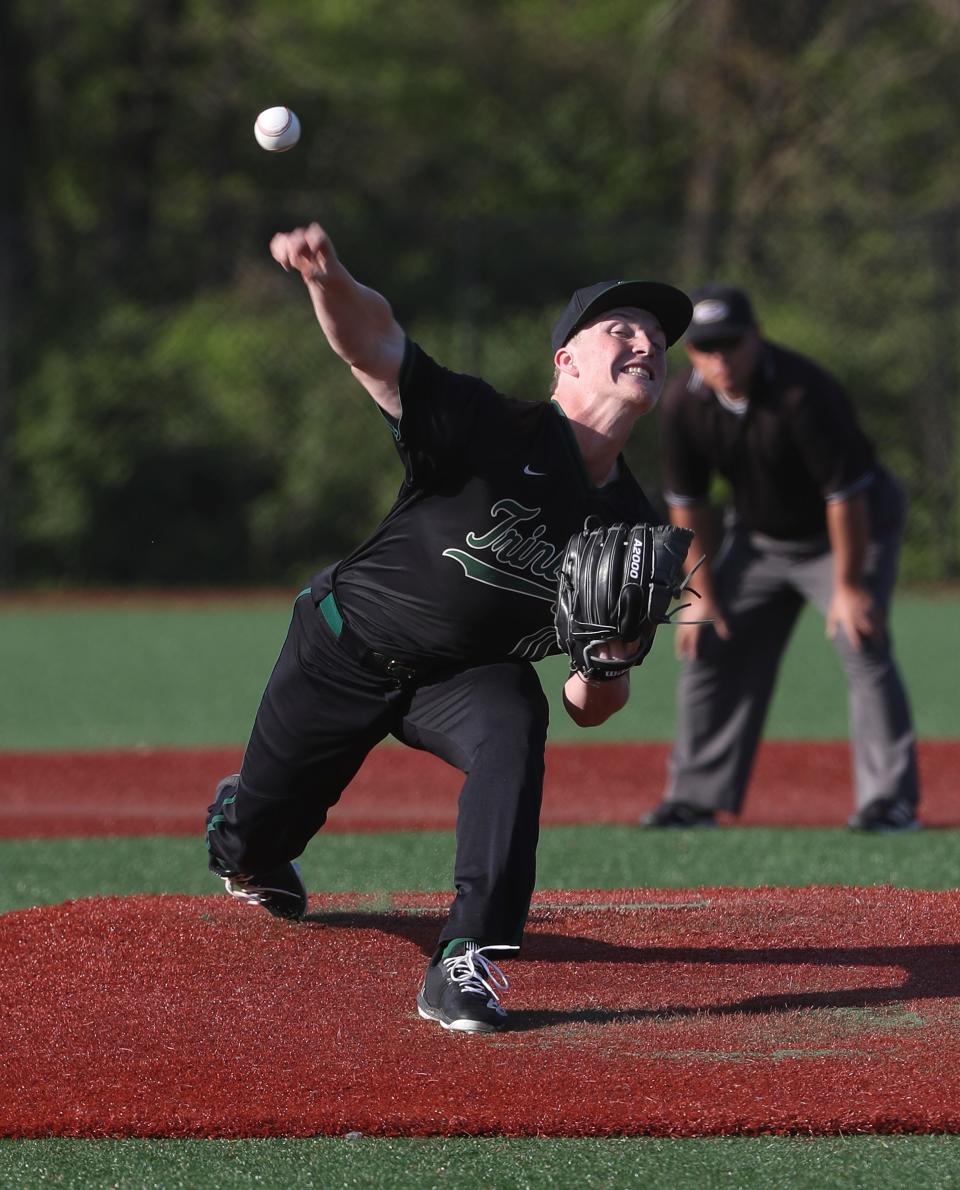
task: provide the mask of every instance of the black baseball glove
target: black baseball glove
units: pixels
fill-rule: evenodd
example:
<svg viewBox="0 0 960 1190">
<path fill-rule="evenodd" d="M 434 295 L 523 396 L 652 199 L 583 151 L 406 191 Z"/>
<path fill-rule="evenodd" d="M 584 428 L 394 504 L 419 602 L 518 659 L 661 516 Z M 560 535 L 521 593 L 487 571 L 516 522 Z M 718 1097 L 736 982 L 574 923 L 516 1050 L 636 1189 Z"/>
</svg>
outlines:
<svg viewBox="0 0 960 1190">
<path fill-rule="evenodd" d="M 672 600 L 681 596 L 689 580 L 681 581 L 682 569 L 693 535 L 691 530 L 671 525 L 617 524 L 605 528 L 596 517 L 588 517 L 581 532 L 569 538 L 560 572 L 554 623 L 559 645 L 570 657 L 571 669 L 589 680 L 614 680 L 643 661 L 652 646 L 657 625 L 671 622 L 666 612 Z M 598 647 L 613 640 L 631 643 L 634 650 L 630 656 L 620 659 L 597 657 Z"/>
</svg>

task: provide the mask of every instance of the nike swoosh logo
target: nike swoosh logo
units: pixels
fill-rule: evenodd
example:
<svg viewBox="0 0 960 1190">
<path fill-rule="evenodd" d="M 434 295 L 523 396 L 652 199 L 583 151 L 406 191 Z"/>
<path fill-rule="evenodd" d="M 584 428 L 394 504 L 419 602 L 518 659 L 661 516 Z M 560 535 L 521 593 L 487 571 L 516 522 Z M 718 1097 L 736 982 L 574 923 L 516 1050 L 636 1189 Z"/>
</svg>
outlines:
<svg viewBox="0 0 960 1190">
<path fill-rule="evenodd" d="M 529 464 L 524 466 L 523 471 L 525 475 L 535 477 L 541 477 L 546 476 L 547 472 L 538 471 L 531 468 Z"/>
</svg>

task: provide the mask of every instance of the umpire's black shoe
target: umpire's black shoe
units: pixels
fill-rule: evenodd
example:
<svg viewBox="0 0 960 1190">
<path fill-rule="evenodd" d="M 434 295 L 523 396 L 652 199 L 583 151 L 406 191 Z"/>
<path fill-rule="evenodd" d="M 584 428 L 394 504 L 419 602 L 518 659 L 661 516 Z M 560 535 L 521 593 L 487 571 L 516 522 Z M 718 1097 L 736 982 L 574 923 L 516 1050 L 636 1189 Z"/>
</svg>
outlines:
<svg viewBox="0 0 960 1190">
<path fill-rule="evenodd" d="M 916 817 L 915 808 L 912 804 L 904 800 L 888 799 L 879 799 L 862 808 L 848 819 L 847 826 L 852 830 L 879 833 L 896 833 L 920 829 L 920 824 Z"/>
<path fill-rule="evenodd" d="M 307 910 L 307 893 L 296 864 L 288 862 L 254 874 L 247 874 L 214 869 L 223 881 L 227 892 L 235 898 L 251 905 L 260 906 L 276 917 L 292 920 L 302 920 Z"/>
<path fill-rule="evenodd" d="M 717 825 L 714 811 L 698 808 L 682 802 L 663 802 L 640 819 L 639 825 L 643 827 L 674 828 L 713 827 Z"/>
<path fill-rule="evenodd" d="M 467 941 L 457 946 L 450 956 L 433 959 L 427 969 L 423 984 L 417 998 L 417 1009 L 421 1018 L 436 1021 L 445 1029 L 474 1033 L 487 1033 L 502 1031 L 507 1023 L 507 1013 L 499 1001 L 499 993 L 508 987 L 508 982 L 502 970 L 487 958 L 485 952 L 492 950 L 516 950 L 510 946 L 481 947 L 477 942 Z"/>
</svg>

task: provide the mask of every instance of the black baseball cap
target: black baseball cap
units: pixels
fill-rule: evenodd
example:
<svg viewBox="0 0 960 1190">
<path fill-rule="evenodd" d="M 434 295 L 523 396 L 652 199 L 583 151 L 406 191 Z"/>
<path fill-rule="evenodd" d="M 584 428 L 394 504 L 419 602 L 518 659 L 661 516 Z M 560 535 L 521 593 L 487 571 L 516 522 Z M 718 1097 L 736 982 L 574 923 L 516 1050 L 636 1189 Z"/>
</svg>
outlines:
<svg viewBox="0 0 960 1190">
<path fill-rule="evenodd" d="M 695 289 L 691 295 L 693 302 L 693 313 L 686 335 L 687 341 L 694 347 L 713 342 L 736 341 L 749 329 L 757 325 L 749 298 L 742 290 L 725 284 L 708 284 Z"/>
<path fill-rule="evenodd" d="M 623 307 L 639 308 L 650 312 L 658 319 L 665 334 L 668 346 L 676 342 L 683 334 L 689 324 L 692 312 L 691 299 L 680 290 L 664 283 L 649 281 L 612 281 L 603 281 L 575 291 L 553 329 L 552 344 L 554 351 L 559 350 L 588 321 L 607 311 Z"/>
</svg>

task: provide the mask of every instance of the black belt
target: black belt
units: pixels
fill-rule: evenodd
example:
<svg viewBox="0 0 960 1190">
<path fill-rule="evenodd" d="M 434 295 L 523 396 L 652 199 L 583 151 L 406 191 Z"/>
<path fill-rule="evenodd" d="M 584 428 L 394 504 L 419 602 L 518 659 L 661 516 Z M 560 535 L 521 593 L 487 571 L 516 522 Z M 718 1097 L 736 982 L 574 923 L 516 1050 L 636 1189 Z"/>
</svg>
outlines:
<svg viewBox="0 0 960 1190">
<path fill-rule="evenodd" d="M 421 672 L 397 660 L 366 646 L 344 621 L 332 591 L 320 600 L 318 607 L 331 630 L 346 653 L 366 669 L 388 678 L 400 687 L 415 683 L 422 676 Z"/>
</svg>

